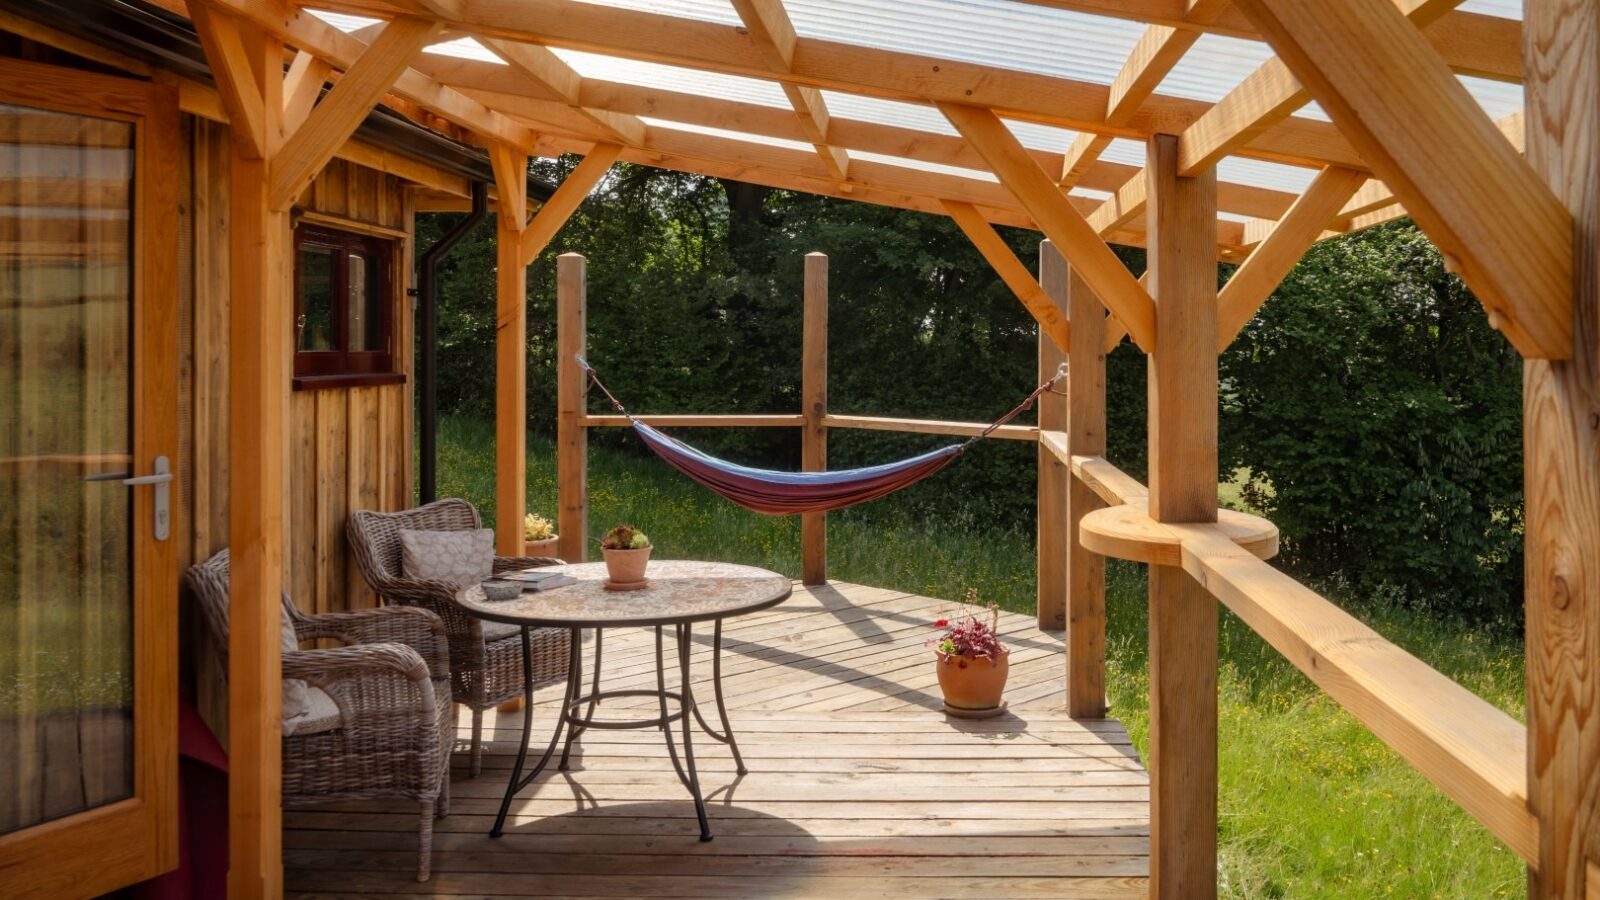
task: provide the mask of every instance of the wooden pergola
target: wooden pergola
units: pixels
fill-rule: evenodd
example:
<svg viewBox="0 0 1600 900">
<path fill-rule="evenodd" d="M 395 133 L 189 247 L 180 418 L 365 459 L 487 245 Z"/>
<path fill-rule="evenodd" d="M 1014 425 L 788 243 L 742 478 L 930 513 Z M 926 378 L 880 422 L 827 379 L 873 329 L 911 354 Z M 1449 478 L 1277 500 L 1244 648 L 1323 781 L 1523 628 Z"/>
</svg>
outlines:
<svg viewBox="0 0 1600 900">
<path fill-rule="evenodd" d="M 1600 168 L 1600 0 L 1526 0 L 1521 21 L 1478 13 L 1461 0 L 990 0 L 995 10 L 1040 8 L 1145 24 L 1110 83 L 899 50 L 871 38 L 848 43 L 807 34 L 778 0 L 735 0 L 719 19 L 561 0 L 327 0 L 316 7 L 360 19 L 344 28 L 288 0 L 160 0 L 195 21 L 217 84 L 180 83 L 185 108 L 232 124 L 232 292 L 233 367 L 259 376 L 232 380 L 230 541 L 233 551 L 231 893 L 267 897 L 280 891 L 278 600 L 284 561 L 289 207 L 377 103 L 490 153 L 499 186 L 497 503 L 501 549 L 515 551 L 525 495 L 525 270 L 616 160 L 952 216 L 1034 316 L 1073 372 L 1072 401 L 1035 435 L 1058 471 L 1042 510 L 1062 537 L 1054 561 L 1068 635 L 1067 696 L 1075 716 L 1103 716 L 1103 554 L 1150 562 L 1152 893 L 1166 898 L 1214 895 L 1216 872 L 1216 624 L 1219 599 L 1528 862 L 1531 896 L 1600 897 L 1600 306 L 1596 285 Z M 1528 713 L 1526 727 L 1410 656 L 1243 548 L 1217 512 L 1217 357 L 1313 241 L 1410 214 L 1525 358 Z M 1151 358 L 1148 488 L 1104 462 L 1104 353 L 1126 335 Z M 584 75 L 570 60 L 574 51 L 778 84 L 789 107 Z M 1159 92 L 1164 81 L 1209 34 L 1266 43 L 1274 53 L 1213 103 Z M 829 115 L 830 92 L 935 109 L 949 129 Z M 1037 281 L 995 234 L 994 223 L 1039 229 L 1067 262 Z M 572 152 L 585 160 L 531 217 L 524 190 L 527 157 Z M 1457 75 L 1524 84 L 1527 110 L 1495 121 Z M 1314 172 L 1303 192 L 1219 175 L 1236 158 Z M 1043 150 L 1019 140 L 1016 124 L 1044 124 L 1073 132 L 1061 146 Z M 1106 242 L 1147 246 L 1150 273 L 1135 280 Z M 1119 138 L 1145 143 L 1143 166 L 1105 158 Z M 423 51 L 468 37 L 482 58 Z M 581 418 L 581 385 L 563 389 L 563 409 Z M 1218 259 L 1241 264 L 1219 293 Z M 1312 99 L 1328 118 L 1295 116 Z"/>
</svg>

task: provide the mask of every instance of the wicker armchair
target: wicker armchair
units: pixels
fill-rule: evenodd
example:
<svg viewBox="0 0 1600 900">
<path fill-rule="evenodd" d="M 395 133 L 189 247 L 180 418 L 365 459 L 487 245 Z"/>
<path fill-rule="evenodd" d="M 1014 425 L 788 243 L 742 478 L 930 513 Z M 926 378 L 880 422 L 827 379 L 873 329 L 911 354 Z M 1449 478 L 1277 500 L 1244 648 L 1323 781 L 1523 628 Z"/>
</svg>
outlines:
<svg viewBox="0 0 1600 900">
<path fill-rule="evenodd" d="M 444 582 L 403 577 L 400 532 L 407 530 L 439 531 L 479 529 L 482 522 L 474 506 L 462 499 L 444 499 L 407 511 L 392 513 L 357 511 L 351 515 L 347 525 L 348 544 L 367 582 L 387 603 L 422 607 L 441 616 L 449 642 L 452 697 L 472 710 L 470 773 L 474 778 L 481 772 L 481 739 L 483 711 L 523 694 L 522 653 L 518 626 L 485 622 L 466 613 L 454 600 L 459 587 Z M 534 688 L 566 681 L 570 639 L 566 630 L 541 628 L 531 630 Z M 559 564 L 561 560 L 545 557 L 496 557 L 492 566 L 495 573 Z"/>
<path fill-rule="evenodd" d="M 301 614 L 285 594 L 282 614 L 292 622 L 298 640 L 334 639 L 346 646 L 283 653 L 282 672 L 285 679 L 300 679 L 330 698 L 338 711 L 326 710 L 323 720 L 282 738 L 282 802 L 286 806 L 391 795 L 406 796 L 420 802 L 418 881 L 429 879 L 433 818 L 449 813 L 449 755 L 455 732 L 454 707 L 449 698 L 447 652 L 442 622 L 434 615 L 417 609 L 375 609 L 317 615 Z M 224 667 L 228 656 L 229 609 L 228 604 L 229 553 L 226 549 L 184 573 L 184 586 L 200 608 Z"/>
</svg>

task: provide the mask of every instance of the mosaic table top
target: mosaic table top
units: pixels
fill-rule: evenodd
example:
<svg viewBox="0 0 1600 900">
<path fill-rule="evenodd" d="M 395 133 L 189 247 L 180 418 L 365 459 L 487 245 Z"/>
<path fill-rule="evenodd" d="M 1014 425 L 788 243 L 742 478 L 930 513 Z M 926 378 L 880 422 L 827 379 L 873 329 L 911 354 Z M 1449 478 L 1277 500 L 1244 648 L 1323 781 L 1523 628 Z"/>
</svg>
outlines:
<svg viewBox="0 0 1600 900">
<path fill-rule="evenodd" d="M 759 610 L 780 603 L 791 594 L 791 581 L 782 575 L 760 568 L 724 563 L 677 560 L 651 560 L 646 571 L 649 586 L 638 590 L 617 592 L 605 589 L 606 566 L 599 562 L 539 568 L 540 573 L 560 572 L 576 579 L 576 583 L 539 592 L 527 591 L 508 601 L 488 601 L 477 584 L 463 589 L 456 598 L 469 613 L 488 620 L 527 625 L 573 628 L 668 624 L 718 619 Z"/>
</svg>

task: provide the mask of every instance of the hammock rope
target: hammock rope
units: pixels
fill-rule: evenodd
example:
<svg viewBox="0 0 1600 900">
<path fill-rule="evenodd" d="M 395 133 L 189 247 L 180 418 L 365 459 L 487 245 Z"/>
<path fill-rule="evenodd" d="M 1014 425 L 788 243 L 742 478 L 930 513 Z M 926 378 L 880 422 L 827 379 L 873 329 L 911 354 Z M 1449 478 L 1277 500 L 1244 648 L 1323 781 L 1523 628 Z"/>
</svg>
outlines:
<svg viewBox="0 0 1600 900">
<path fill-rule="evenodd" d="M 615 411 L 624 416 L 649 448 L 675 469 L 714 492 L 753 511 L 771 515 L 789 515 L 838 509 L 881 498 L 932 476 L 965 452 L 971 444 L 988 437 L 1028 409 L 1046 392 L 1055 392 L 1056 385 L 1068 376 L 1066 363 L 1008 413 L 959 444 L 952 444 L 908 459 L 869 467 L 821 472 L 788 472 L 751 468 L 713 457 L 648 425 L 628 411 L 581 355 L 574 357 L 592 385 L 606 397 Z"/>
</svg>

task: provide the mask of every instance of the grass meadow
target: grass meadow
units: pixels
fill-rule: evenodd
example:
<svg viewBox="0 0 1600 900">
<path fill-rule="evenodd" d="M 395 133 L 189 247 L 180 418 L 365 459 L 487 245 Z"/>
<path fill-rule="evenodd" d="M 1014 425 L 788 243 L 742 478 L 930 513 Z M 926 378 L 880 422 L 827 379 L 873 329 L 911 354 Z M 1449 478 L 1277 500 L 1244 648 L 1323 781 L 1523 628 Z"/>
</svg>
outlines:
<svg viewBox="0 0 1600 900">
<path fill-rule="evenodd" d="M 1224 896 L 1244 898 L 1482 898 L 1519 896 L 1525 892 L 1524 868 L 1514 855 L 1335 704 L 1225 609 L 1220 633 L 1220 879 Z M 898 511 L 891 497 L 871 506 L 829 515 L 830 575 L 836 579 L 954 599 L 972 587 L 1010 611 L 1033 612 L 1035 600 L 1034 535 L 976 524 L 952 497 L 949 518 L 935 521 Z M 656 460 L 593 447 L 589 460 L 591 540 L 611 524 L 627 521 L 643 528 L 666 556 L 715 559 L 758 565 L 797 577 L 799 568 L 799 520 L 763 517 L 743 510 L 697 486 Z M 1375 629 L 1518 718 L 1523 706 L 1522 646 L 1515 640 L 1374 601 L 1362 601 L 1355 611 Z M 1113 563 L 1108 574 L 1108 690 L 1113 714 L 1125 723 L 1142 754 L 1147 750 L 1148 650 L 1143 568 Z M 469 498 L 493 520 L 493 430 L 491 424 L 457 418 L 440 422 L 439 495 Z M 555 459 L 551 442 L 530 440 L 529 510 L 554 515 Z"/>
</svg>

